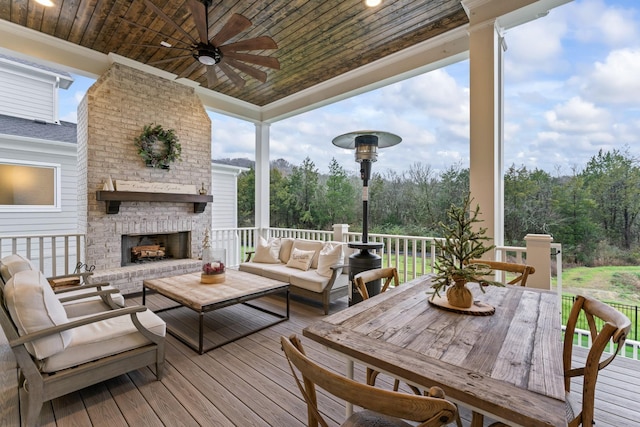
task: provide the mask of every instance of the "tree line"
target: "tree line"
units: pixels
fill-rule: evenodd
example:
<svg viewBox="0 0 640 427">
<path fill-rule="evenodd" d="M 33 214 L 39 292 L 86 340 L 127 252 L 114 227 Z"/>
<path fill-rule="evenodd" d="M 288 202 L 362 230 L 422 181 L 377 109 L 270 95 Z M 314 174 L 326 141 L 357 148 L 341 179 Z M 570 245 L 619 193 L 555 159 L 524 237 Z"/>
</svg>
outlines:
<svg viewBox="0 0 640 427">
<path fill-rule="evenodd" d="M 504 174 L 505 245 L 524 245 L 523 237 L 528 233 L 551 234 L 556 242 L 562 243 L 565 263 L 577 265 L 619 265 L 636 264 L 640 258 L 640 226 L 636 220 L 640 211 L 640 166 L 627 150 L 600 151 L 581 169 L 573 167 L 570 174 L 554 176 L 542 170 L 512 165 Z M 469 189 L 469 170 L 456 164 L 437 174 L 427 165 L 415 163 L 405 172 L 374 172 L 369 184 L 369 232 L 376 233 L 441 237 L 439 223 L 446 221 L 446 210 L 453 204 L 461 204 Z M 362 182 L 359 176 L 347 172 L 334 158 L 330 161 L 328 174 L 321 174 L 312 160 L 307 158 L 297 167 L 281 159 L 272 163 L 270 177 L 270 215 L 272 227 L 297 228 L 327 230 L 335 223 L 349 224 L 352 231 L 360 231 L 362 220 Z M 238 177 L 238 226 L 254 225 L 255 171 L 252 167 Z"/>
</svg>

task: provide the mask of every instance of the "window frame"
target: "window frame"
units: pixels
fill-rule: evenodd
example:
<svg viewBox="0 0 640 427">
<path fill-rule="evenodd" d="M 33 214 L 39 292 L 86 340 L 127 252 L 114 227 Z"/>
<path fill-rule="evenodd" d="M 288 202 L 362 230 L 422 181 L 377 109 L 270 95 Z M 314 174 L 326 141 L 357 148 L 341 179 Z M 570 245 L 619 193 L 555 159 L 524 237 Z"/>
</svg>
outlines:
<svg viewBox="0 0 640 427">
<path fill-rule="evenodd" d="M 0 158 L 0 165 L 4 164 L 8 165 L 19 166 L 32 167 L 49 168 L 54 170 L 54 182 L 53 186 L 54 196 L 54 203 L 50 205 L 6 205 L 0 204 L 0 213 L 17 212 L 22 212 L 26 213 L 33 212 L 62 212 L 61 173 L 62 165 L 58 163 L 53 163 L 23 160 Z"/>
</svg>

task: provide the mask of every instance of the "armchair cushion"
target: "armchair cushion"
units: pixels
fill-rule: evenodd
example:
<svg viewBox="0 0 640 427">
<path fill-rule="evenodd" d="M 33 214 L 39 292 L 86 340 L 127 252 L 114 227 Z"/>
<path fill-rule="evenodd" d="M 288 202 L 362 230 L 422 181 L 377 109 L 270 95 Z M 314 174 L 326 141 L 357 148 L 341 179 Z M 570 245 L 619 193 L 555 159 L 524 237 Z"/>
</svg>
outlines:
<svg viewBox="0 0 640 427">
<path fill-rule="evenodd" d="M 12 276 L 16 273 L 20 271 L 29 270 L 38 270 L 32 264 L 30 260 L 19 254 L 13 254 L 8 256 L 1 258 L 0 261 L 0 275 L 2 279 L 2 282 L 7 283 Z"/>
<path fill-rule="evenodd" d="M 26 270 L 15 273 L 5 286 L 4 293 L 7 308 L 20 335 L 23 335 L 66 323 L 68 319 L 64 307 L 56 297 L 48 282 L 42 273 L 36 270 Z M 62 331 L 62 332 L 45 337 L 25 345 L 30 354 L 39 359 L 43 359 L 62 351 L 71 343 L 73 331 Z"/>
<path fill-rule="evenodd" d="M 73 337 L 66 349 L 42 361 L 41 372 L 54 372 L 74 366 L 143 346 L 150 343 L 137 329 L 133 323 L 129 314 L 81 326 L 73 329 Z M 165 336 L 166 330 L 165 322 L 158 316 L 148 309 L 136 315 L 143 326 L 151 332 L 159 336 Z M 74 320 L 91 316 L 84 316 L 77 318 L 70 318 Z"/>
</svg>

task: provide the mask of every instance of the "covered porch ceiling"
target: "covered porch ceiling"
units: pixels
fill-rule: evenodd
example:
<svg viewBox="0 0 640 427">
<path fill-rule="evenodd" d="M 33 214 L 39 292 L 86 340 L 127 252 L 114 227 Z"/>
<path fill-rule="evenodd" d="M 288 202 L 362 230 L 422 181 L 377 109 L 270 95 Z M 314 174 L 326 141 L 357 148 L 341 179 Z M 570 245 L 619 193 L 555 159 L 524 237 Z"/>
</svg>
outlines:
<svg viewBox="0 0 640 427">
<path fill-rule="evenodd" d="M 218 64 L 206 67 L 194 57 L 193 40 L 199 41 L 199 31 L 193 15 L 193 0 L 53 0 L 54 7 L 45 7 L 32 0 L 5 0 L 0 3 L 0 47 L 60 66 L 70 72 L 97 78 L 115 61 L 195 87 L 205 106 L 212 110 L 254 122 L 269 123 L 467 58 L 469 46 L 469 27 L 499 17 L 501 28 L 509 28 L 540 16 L 550 9 L 569 0 L 385 0 L 375 8 L 365 7 L 363 0 L 334 0 L 318 1 L 296 0 L 210 0 L 207 15 L 209 39 L 226 30 L 225 23 L 238 21 L 234 14 L 245 16 L 252 24 L 216 45 L 224 45 L 267 36 L 272 38 L 278 48 L 239 52 L 278 59 L 279 67 L 250 64 L 255 71 L 237 69 L 225 70 L 225 58 Z M 217 81 L 207 79 L 207 67 L 214 67 Z M 173 48 L 162 47 L 161 42 L 170 42 Z M 267 77 L 263 83 L 255 75 Z M 244 83 L 238 84 L 238 75 Z"/>
</svg>

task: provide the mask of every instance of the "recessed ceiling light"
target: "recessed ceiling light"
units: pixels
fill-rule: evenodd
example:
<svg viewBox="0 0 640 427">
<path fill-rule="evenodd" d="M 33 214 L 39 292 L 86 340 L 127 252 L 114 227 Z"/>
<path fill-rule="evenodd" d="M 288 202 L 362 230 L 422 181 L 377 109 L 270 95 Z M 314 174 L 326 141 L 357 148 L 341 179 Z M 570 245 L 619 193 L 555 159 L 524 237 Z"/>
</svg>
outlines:
<svg viewBox="0 0 640 427">
<path fill-rule="evenodd" d="M 365 5 L 369 7 L 375 7 L 381 4 L 381 0 L 365 0 Z"/>
<path fill-rule="evenodd" d="M 49 7 L 53 7 L 54 5 L 53 1 L 49 0 L 36 0 L 36 2 L 44 6 Z"/>
</svg>

